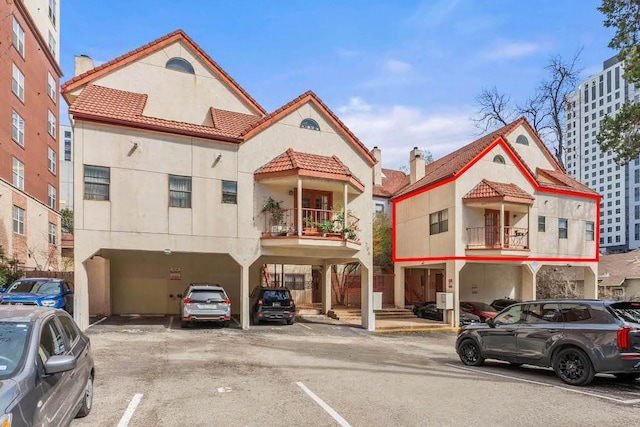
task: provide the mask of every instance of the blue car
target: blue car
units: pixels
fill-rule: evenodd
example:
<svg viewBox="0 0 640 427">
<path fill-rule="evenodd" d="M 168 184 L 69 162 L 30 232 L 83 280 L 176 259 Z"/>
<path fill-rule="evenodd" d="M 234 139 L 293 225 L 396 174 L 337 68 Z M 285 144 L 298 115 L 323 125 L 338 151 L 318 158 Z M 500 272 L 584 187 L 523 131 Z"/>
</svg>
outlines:
<svg viewBox="0 0 640 427">
<path fill-rule="evenodd" d="M 67 282 L 61 279 L 47 278 L 26 278 L 15 281 L 6 288 L 0 288 L 0 305 L 14 305 L 39 306 L 66 310 L 69 314 L 73 314 L 73 291 Z"/>
</svg>

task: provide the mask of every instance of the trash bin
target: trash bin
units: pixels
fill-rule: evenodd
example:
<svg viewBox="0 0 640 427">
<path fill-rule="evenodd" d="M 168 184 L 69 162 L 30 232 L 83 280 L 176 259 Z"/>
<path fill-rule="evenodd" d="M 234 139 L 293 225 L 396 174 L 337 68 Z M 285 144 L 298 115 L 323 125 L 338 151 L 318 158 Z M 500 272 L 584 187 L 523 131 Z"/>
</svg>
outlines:
<svg viewBox="0 0 640 427">
<path fill-rule="evenodd" d="M 381 292 L 373 292 L 373 310 L 381 310 L 382 308 L 382 301 L 383 293 Z"/>
</svg>

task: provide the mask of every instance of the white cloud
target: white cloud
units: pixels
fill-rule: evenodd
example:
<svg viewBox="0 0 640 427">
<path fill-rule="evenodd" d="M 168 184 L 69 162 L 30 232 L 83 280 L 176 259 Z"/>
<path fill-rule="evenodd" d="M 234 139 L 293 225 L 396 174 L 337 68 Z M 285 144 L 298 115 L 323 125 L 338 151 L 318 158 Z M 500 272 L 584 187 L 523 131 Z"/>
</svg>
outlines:
<svg viewBox="0 0 640 427">
<path fill-rule="evenodd" d="M 342 113 L 340 117 L 345 123 L 361 140 L 368 147 L 378 146 L 382 151 L 382 162 L 384 167 L 396 169 L 402 166 L 408 166 L 409 152 L 414 147 L 430 150 L 435 160 L 476 139 L 478 130 L 470 118 L 474 111 L 472 107 L 463 107 L 455 110 L 441 111 L 431 113 L 418 108 L 402 105 L 382 106 L 368 104 L 360 98 L 350 98 L 349 104 L 336 109 Z"/>
<path fill-rule="evenodd" d="M 488 59 L 510 59 L 517 58 L 533 54 L 539 51 L 544 47 L 541 44 L 532 42 L 517 42 L 502 40 L 496 43 L 490 48 L 487 49 L 482 52 L 482 56 Z"/>
<path fill-rule="evenodd" d="M 408 63 L 400 60 L 390 59 L 385 62 L 385 69 L 390 72 L 395 74 L 399 74 L 404 73 L 410 70 L 412 66 Z"/>
</svg>

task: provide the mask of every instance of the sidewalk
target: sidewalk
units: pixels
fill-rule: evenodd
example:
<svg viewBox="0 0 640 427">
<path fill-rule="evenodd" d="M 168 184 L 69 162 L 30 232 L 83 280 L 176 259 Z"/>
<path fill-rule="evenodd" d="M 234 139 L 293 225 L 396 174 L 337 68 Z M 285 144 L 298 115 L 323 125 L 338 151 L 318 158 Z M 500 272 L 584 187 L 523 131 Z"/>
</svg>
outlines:
<svg viewBox="0 0 640 427">
<path fill-rule="evenodd" d="M 396 333 L 414 333 L 437 332 L 456 332 L 459 328 L 453 328 L 449 325 L 438 322 L 415 317 L 414 319 L 377 319 L 374 333 L 385 333 L 389 334 Z M 338 320 L 322 315 L 299 315 L 298 319 L 304 322 L 348 326 L 359 328 L 361 325 L 361 317 L 357 316 L 351 316 Z"/>
</svg>

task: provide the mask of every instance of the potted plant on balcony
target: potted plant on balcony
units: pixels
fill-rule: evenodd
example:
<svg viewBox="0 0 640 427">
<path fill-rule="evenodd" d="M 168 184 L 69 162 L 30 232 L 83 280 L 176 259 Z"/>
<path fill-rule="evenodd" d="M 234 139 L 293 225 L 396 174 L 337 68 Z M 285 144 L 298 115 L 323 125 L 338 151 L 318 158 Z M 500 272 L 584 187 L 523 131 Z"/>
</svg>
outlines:
<svg viewBox="0 0 640 427">
<path fill-rule="evenodd" d="M 268 199 L 266 199 L 261 212 L 269 214 L 269 219 L 270 231 L 273 236 L 280 234 L 284 230 L 286 235 L 286 229 L 282 225 L 283 220 L 285 212 L 281 205 L 284 202 L 276 200 L 269 196 Z"/>
<path fill-rule="evenodd" d="M 314 221 L 311 217 L 305 217 L 307 216 L 303 217 L 304 234 L 307 235 L 317 235 L 318 233 L 318 223 Z"/>
<path fill-rule="evenodd" d="M 329 233 L 333 232 L 333 224 L 332 222 L 328 220 L 324 220 L 318 224 L 318 227 L 321 233 L 322 233 L 322 237 L 327 237 L 327 233 Z"/>
</svg>

